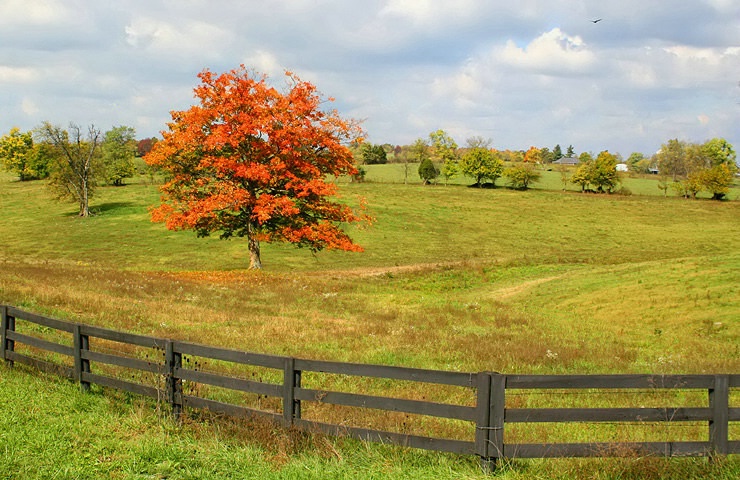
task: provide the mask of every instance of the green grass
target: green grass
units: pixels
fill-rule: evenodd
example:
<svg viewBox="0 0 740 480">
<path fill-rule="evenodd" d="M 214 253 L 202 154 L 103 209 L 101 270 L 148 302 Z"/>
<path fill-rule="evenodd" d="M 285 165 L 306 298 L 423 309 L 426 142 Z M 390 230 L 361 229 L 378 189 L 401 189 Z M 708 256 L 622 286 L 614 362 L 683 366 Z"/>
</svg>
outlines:
<svg viewBox="0 0 740 480">
<path fill-rule="evenodd" d="M 663 198 L 658 190 L 648 195 L 596 195 L 560 191 L 559 173 L 544 172 L 553 187 L 520 192 L 502 188 L 478 190 L 459 184 L 428 187 L 398 181 L 398 164 L 369 170 L 367 184 L 340 183 L 343 197 L 349 204 L 364 196 L 376 221 L 367 229 L 350 228 L 350 233 L 365 249 L 365 253 L 321 252 L 316 255 L 285 245 L 263 245 L 264 272 L 247 272 L 248 257 L 244 240 L 197 239 L 192 232 L 171 232 L 149 221 L 147 208 L 158 200 L 157 188 L 140 179 L 123 188 L 102 187 L 91 206 L 96 215 L 88 219 L 76 218 L 74 205 L 54 201 L 39 182 L 18 182 L 0 173 L 0 210 L 2 217 L 0 303 L 91 324 L 245 350 L 313 358 L 465 371 L 495 370 L 510 373 L 738 373 L 740 364 L 740 202 Z M 67 469 L 60 478 L 86 478 L 81 466 L 96 465 L 91 477 L 160 478 L 170 472 L 170 478 L 229 478 L 221 468 L 231 464 L 247 479 L 253 470 L 266 478 L 338 478 L 352 475 L 373 478 L 478 478 L 477 466 L 471 459 L 333 440 L 303 438 L 295 448 L 290 436 L 244 445 L 242 429 L 230 436 L 219 435 L 226 422 L 176 428 L 155 414 L 152 405 L 110 392 L 78 396 L 71 385 L 59 381 L 44 391 L 47 380 L 4 369 L 0 371 L 0 408 L 14 412 L 0 430 L 15 454 L 3 457 L 0 471 L 20 471 L 28 478 L 45 478 L 54 464 Z M 710 467 L 701 460 L 629 460 L 517 461 L 501 473 L 504 478 L 732 478 L 738 475 L 737 459 Z M 23 425 L 48 425 L 54 435 L 31 435 L 27 441 L 8 431 L 20 414 Z M 84 420 L 68 402 L 89 402 L 91 420 Z M 101 434 L 83 441 L 69 436 L 78 426 Z M 87 450 L 110 452 L 111 462 L 80 457 Z M 35 466 L 27 457 L 40 451 L 58 453 Z M 44 402 L 27 409 L 14 399 L 38 397 Z M 643 183 L 629 189 L 651 191 L 650 184 Z M 193 438 L 205 441 L 209 448 L 200 450 Z M 130 441 L 127 432 L 141 430 L 141 435 Z M 62 448 L 67 443 L 85 448 Z"/>
<path fill-rule="evenodd" d="M 421 183 L 418 173 L 418 164 L 411 163 L 407 165 L 402 164 L 368 165 L 363 166 L 367 173 L 366 180 L 370 182 L 387 183 L 404 183 L 417 185 Z M 659 177 L 655 175 L 643 174 L 620 173 L 620 184 L 618 189 L 625 187 L 630 194 L 645 196 L 665 196 L 658 186 Z M 563 188 L 562 174 L 555 165 L 538 166 L 541 178 L 530 186 L 531 189 L 539 190 L 580 192 L 580 187 L 568 182 Z M 463 175 L 459 175 L 447 181 L 441 178 L 437 179 L 437 184 L 460 185 L 467 186 L 473 183 L 472 179 Z M 727 196 L 728 201 L 740 199 L 740 178 L 736 178 L 733 186 Z M 508 180 L 503 176 L 496 181 L 497 186 L 505 188 L 508 184 Z M 575 167 L 566 167 L 568 179 L 575 171 Z M 702 191 L 699 198 L 711 198 L 710 194 Z M 669 189 L 668 196 L 676 198 L 676 193 Z"/>
<path fill-rule="evenodd" d="M 232 421 L 208 415 L 178 425 L 163 416 L 154 402 L 112 391 L 96 389 L 86 395 L 69 382 L 23 370 L 0 367 L 0 478 L 17 479 L 165 479 L 311 479 L 343 479 L 358 475 L 364 478 L 482 478 L 474 459 L 385 447 L 369 448 L 359 442 L 337 440 L 285 431 L 266 424 Z"/>
<path fill-rule="evenodd" d="M 228 479 L 342 479 L 353 477 L 372 479 L 411 479 L 415 478 L 466 479 L 485 478 L 474 458 L 383 446 L 285 431 L 259 422 L 235 421 L 204 414 L 178 425 L 164 416 L 155 402 L 113 391 L 94 388 L 91 393 L 83 393 L 72 383 L 19 368 L 0 367 L 0 478 L 17 479 Z M 500 467 L 496 477 L 506 479 L 548 478 L 655 479 L 663 478 L 730 479 L 740 474 L 740 464 L 735 457 L 712 464 L 703 459 L 672 459 L 629 458 L 594 460 L 539 460 L 506 463 Z"/>
</svg>

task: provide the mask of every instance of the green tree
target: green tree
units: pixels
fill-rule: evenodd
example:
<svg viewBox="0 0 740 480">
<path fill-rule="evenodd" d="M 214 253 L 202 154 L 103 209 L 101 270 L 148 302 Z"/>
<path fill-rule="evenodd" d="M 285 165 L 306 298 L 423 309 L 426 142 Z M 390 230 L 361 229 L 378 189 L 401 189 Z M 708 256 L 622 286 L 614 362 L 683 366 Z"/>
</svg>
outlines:
<svg viewBox="0 0 740 480">
<path fill-rule="evenodd" d="M 642 153 L 638 152 L 631 153 L 626 162 L 627 165 L 630 172 L 637 173 L 649 173 L 645 168 L 645 157 Z"/>
<path fill-rule="evenodd" d="M 593 160 L 589 154 L 581 154 L 581 162 L 572 177 L 571 182 L 580 186 L 582 191 L 592 188 L 601 193 L 606 192 L 610 193 L 615 190 L 619 182 L 619 176 L 616 167 L 618 160 L 616 156 L 607 151 L 603 151 Z"/>
<path fill-rule="evenodd" d="M 429 157 L 425 157 L 419 165 L 418 169 L 418 173 L 423 182 L 424 185 L 427 185 L 431 183 L 438 177 L 440 173 L 433 163 Z"/>
<path fill-rule="evenodd" d="M 419 138 L 414 143 L 411 148 L 412 155 L 415 161 L 419 163 L 418 172 L 419 176 L 422 180 L 424 185 L 427 185 L 431 183 L 438 177 L 440 172 L 433 163 L 429 154 L 429 146 L 423 139 Z"/>
<path fill-rule="evenodd" d="M 23 133 L 17 127 L 13 127 L 8 134 L 0 138 L 0 159 L 7 170 L 13 172 L 19 176 L 20 181 L 25 181 L 45 178 L 49 175 L 50 157 L 43 154 L 48 152 L 43 146 L 34 144 L 32 131 Z"/>
<path fill-rule="evenodd" d="M 688 143 L 674 139 L 664 144 L 654 158 L 662 175 L 670 176 L 673 180 L 671 187 L 679 195 L 689 198 L 696 198 L 701 190 L 707 190 L 714 199 L 723 199 L 733 182 L 733 176 L 737 171 L 736 154 L 732 145 L 723 138 L 714 138 L 702 144 Z"/>
<path fill-rule="evenodd" d="M 737 171 L 737 167 L 727 163 L 723 163 L 704 170 L 701 175 L 700 180 L 702 187 L 712 194 L 712 198 L 716 200 L 722 200 L 728 192 L 733 182 L 734 177 Z"/>
<path fill-rule="evenodd" d="M 595 186 L 598 192 L 605 192 L 610 193 L 615 190 L 620 181 L 616 166 L 618 162 L 618 158 L 607 151 L 601 151 L 593 163 L 593 166 L 590 172 L 591 174 L 590 183 Z"/>
<path fill-rule="evenodd" d="M 570 183 L 571 171 L 570 166 L 562 164 L 557 164 L 557 170 L 560 174 L 560 177 L 563 191 L 567 190 L 568 183 Z"/>
<path fill-rule="evenodd" d="M 673 139 L 663 144 L 658 152 L 655 156 L 659 170 L 672 178 L 674 182 L 687 175 L 686 152 L 687 144 L 677 139 Z"/>
<path fill-rule="evenodd" d="M 590 159 L 584 159 L 585 161 L 582 160 L 575 172 L 573 174 L 570 180 L 573 184 L 580 186 L 582 193 L 586 191 L 590 185 L 593 174 L 592 172 L 594 167 L 593 168 L 594 161 Z"/>
<path fill-rule="evenodd" d="M 572 158 L 575 157 L 575 153 L 573 145 L 569 145 L 567 149 L 566 157 Z"/>
<path fill-rule="evenodd" d="M 124 184 L 124 179 L 133 177 L 136 172 L 134 162 L 137 149 L 137 145 L 135 133 L 135 129 L 127 126 L 120 126 L 113 128 L 105 133 L 101 146 L 102 155 L 106 182 L 111 185 L 120 186 Z"/>
<path fill-rule="evenodd" d="M 544 147 L 540 149 L 541 161 L 544 164 L 548 164 L 552 163 L 555 159 L 554 157 L 554 153 L 550 151 L 548 147 Z"/>
<path fill-rule="evenodd" d="M 429 134 L 430 145 L 431 149 L 432 159 L 441 165 L 440 172 L 446 183 L 452 178 L 456 176 L 459 172 L 457 150 L 458 146 L 452 137 L 446 132 L 440 129 Z"/>
<path fill-rule="evenodd" d="M 702 145 L 702 149 L 707 156 L 712 166 L 715 166 L 725 164 L 732 166 L 736 166 L 737 155 L 732 145 L 728 141 L 723 138 L 714 138 L 709 140 Z"/>
<path fill-rule="evenodd" d="M 85 217 L 89 216 L 89 201 L 92 197 L 102 172 L 100 167 L 99 149 L 101 142 L 101 132 L 91 124 L 85 134 L 81 127 L 71 122 L 67 131 L 45 121 L 36 131 L 41 140 L 48 143 L 54 148 L 56 164 L 51 176 L 50 186 L 56 190 L 60 197 L 68 197 L 77 201 L 79 206 L 79 216 Z"/>
<path fill-rule="evenodd" d="M 496 155 L 487 148 L 476 147 L 469 150 L 462 158 L 460 162 L 460 168 L 463 174 L 475 179 L 474 186 L 481 187 L 485 180 L 490 180 L 491 183 L 495 185 L 495 181 L 503 174 L 503 161 Z"/>
<path fill-rule="evenodd" d="M 733 146 L 723 138 L 713 138 L 699 147 L 701 154 L 701 159 L 695 163 L 700 170 L 696 175 L 698 184 L 705 190 L 712 194 L 712 199 L 721 200 L 728 193 L 738 169 L 736 162 L 737 156 Z"/>
<path fill-rule="evenodd" d="M 526 190 L 530 184 L 540 179 L 540 173 L 536 171 L 534 165 L 530 163 L 521 163 L 507 168 L 503 171 L 503 175 L 509 179 L 510 187 L 521 190 Z"/>
<path fill-rule="evenodd" d="M 562 158 L 563 156 L 562 150 L 560 145 L 556 144 L 552 151 L 553 161 L 556 161 Z"/>
<path fill-rule="evenodd" d="M 360 155 L 361 155 L 363 164 L 367 165 L 382 164 L 387 164 L 387 155 L 386 151 L 382 145 L 375 145 L 368 143 L 364 143 L 360 148 Z"/>
<path fill-rule="evenodd" d="M 457 176 L 460 172 L 460 168 L 458 162 L 454 160 L 446 160 L 442 165 L 440 171 L 441 176 L 445 179 L 445 184 L 447 184 L 449 180 Z"/>
</svg>

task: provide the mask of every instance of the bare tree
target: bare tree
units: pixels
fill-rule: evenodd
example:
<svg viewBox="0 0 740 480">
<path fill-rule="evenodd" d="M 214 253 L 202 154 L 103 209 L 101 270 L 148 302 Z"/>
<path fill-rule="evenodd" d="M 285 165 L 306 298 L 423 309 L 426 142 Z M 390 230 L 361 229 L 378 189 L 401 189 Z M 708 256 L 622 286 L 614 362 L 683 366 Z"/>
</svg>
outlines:
<svg viewBox="0 0 740 480">
<path fill-rule="evenodd" d="M 89 201 L 95 191 L 97 173 L 96 168 L 97 151 L 102 141 L 101 131 L 90 124 L 85 134 L 80 126 L 73 123 L 65 130 L 48 122 L 44 122 L 36 131 L 42 141 L 49 143 L 56 150 L 57 168 L 52 177 L 52 185 L 58 189 L 60 196 L 71 197 L 79 202 L 79 216 L 85 217 L 89 216 Z"/>
</svg>

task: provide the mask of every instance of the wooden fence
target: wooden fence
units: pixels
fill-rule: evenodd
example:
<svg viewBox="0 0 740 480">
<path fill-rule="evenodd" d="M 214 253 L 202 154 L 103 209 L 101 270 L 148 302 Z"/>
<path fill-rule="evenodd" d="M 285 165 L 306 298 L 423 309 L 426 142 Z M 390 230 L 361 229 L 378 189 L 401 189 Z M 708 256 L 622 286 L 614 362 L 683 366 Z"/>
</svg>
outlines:
<svg viewBox="0 0 740 480">
<path fill-rule="evenodd" d="M 209 410 L 229 415 L 265 417 L 289 427 L 417 448 L 478 456 L 488 465 L 502 458 L 582 457 L 615 456 L 628 454 L 664 456 L 708 456 L 740 453 L 740 441 L 730 439 L 739 434 L 740 408 L 731 408 L 730 399 L 737 401 L 740 385 L 740 374 L 702 375 L 509 375 L 490 372 L 468 373 L 312 360 L 250 353 L 128 333 L 48 318 L 7 306 L 0 306 L 2 317 L 0 356 L 10 365 L 16 362 L 59 374 L 79 382 L 84 390 L 94 384 L 152 397 L 168 403 L 176 416 L 182 415 L 184 407 Z M 617 424 L 626 428 L 687 424 L 700 428 L 702 438 L 695 441 L 675 440 L 664 441 L 560 443 L 519 443 L 507 441 L 507 433 L 516 424 L 538 424 L 542 422 L 552 423 Z M 318 404 L 386 412 L 400 412 L 422 418 L 434 417 L 470 424 L 468 439 L 443 438 L 370 428 L 343 421 L 333 424 L 318 422 L 303 414 L 307 406 Z M 557 397 L 572 391 L 591 394 L 609 392 L 641 398 L 659 392 L 680 390 L 704 398 L 704 406 L 589 408 L 513 408 L 513 399 L 518 391 L 534 394 L 549 392 Z M 305 380 L 310 377 L 313 382 L 326 375 L 408 382 L 466 390 L 472 400 L 463 405 L 441 402 L 311 388 Z M 199 384 L 233 392 L 254 394 L 273 401 L 262 409 L 198 395 Z M 230 374 L 236 368 L 259 368 L 273 372 L 269 381 Z M 139 381 L 133 381 L 111 373 L 116 369 L 139 373 Z M 220 365 L 218 371 L 204 371 L 192 357 Z"/>
</svg>

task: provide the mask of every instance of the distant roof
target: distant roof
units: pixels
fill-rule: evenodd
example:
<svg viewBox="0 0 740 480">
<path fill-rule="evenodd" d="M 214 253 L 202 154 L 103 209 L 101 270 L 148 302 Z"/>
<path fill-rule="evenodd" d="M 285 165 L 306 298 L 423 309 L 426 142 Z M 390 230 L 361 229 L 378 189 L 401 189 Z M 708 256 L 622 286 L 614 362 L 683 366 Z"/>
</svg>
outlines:
<svg viewBox="0 0 740 480">
<path fill-rule="evenodd" d="M 579 163 L 580 163 L 579 159 L 574 157 L 563 157 L 553 162 L 554 164 L 575 165 Z"/>
</svg>

